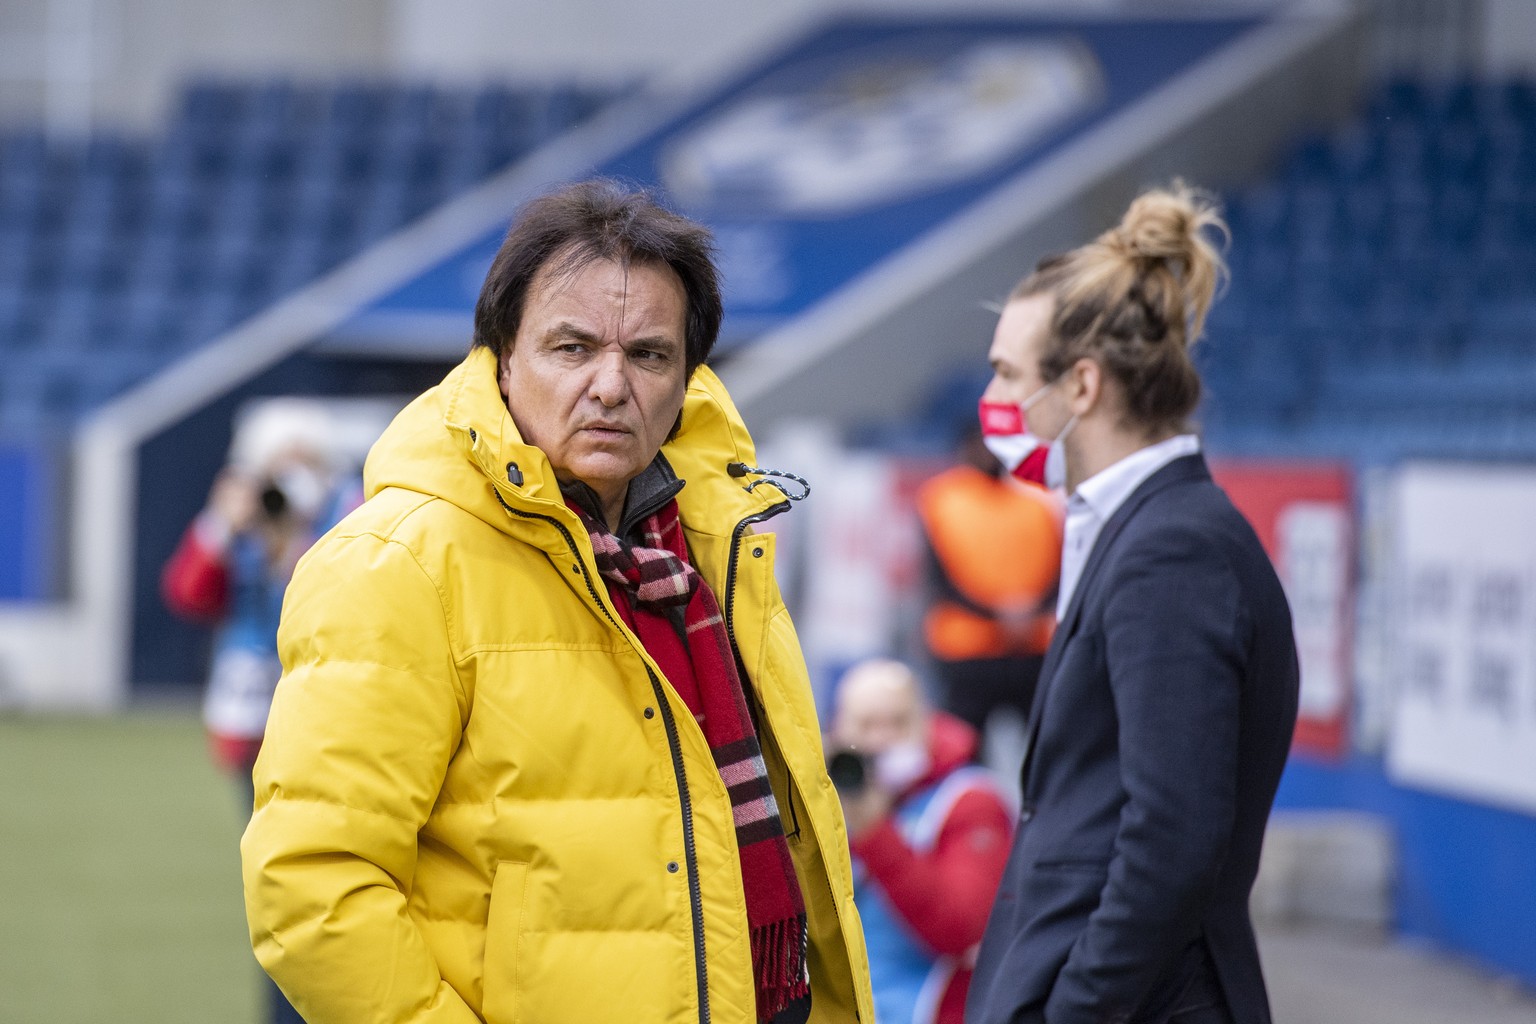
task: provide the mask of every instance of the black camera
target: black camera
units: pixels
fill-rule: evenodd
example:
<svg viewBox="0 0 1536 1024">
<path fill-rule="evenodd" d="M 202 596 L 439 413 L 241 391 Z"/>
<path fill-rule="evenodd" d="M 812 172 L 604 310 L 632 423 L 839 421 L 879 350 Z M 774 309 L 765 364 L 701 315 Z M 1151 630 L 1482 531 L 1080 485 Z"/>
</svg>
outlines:
<svg viewBox="0 0 1536 1024">
<path fill-rule="evenodd" d="M 845 748 L 832 752 L 827 761 L 828 775 L 838 792 L 851 796 L 862 792 L 867 785 L 871 770 L 870 763 L 864 755 L 855 750 Z"/>
<path fill-rule="evenodd" d="M 287 494 L 275 480 L 267 480 L 263 484 L 259 493 L 259 501 L 262 511 L 269 520 L 277 520 L 282 518 L 288 511 L 290 504 Z"/>
</svg>

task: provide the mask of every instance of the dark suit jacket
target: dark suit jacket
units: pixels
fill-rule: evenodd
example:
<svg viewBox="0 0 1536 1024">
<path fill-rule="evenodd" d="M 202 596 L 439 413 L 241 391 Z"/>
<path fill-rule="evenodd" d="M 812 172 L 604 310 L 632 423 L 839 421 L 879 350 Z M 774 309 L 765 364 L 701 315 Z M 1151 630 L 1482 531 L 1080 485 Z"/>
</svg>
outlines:
<svg viewBox="0 0 1536 1024">
<path fill-rule="evenodd" d="M 966 1011 L 967 1024 L 1106 1024 L 1159 1019 L 1196 973 L 1213 969 L 1235 1024 L 1269 1024 L 1269 1009 L 1248 907 L 1265 825 L 1289 746 L 1297 708 L 1298 672 L 1289 608 L 1274 569 L 1251 528 L 1211 479 L 1202 456 L 1177 458 L 1142 483 L 1103 526 L 1047 655 L 1030 718 L 1032 740 L 1023 769 L 1023 805 L 1010 860 L 982 945 Z"/>
</svg>

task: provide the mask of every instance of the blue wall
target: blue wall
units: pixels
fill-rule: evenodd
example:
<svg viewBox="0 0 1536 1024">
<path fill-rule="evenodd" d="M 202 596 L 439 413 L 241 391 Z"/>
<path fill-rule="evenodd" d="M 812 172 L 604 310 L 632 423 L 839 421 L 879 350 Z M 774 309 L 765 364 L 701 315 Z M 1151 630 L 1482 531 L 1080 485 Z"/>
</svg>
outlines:
<svg viewBox="0 0 1536 1024">
<path fill-rule="evenodd" d="M 60 523 L 56 489 L 56 467 L 50 450 L 43 446 L 24 442 L 6 442 L 0 445 L 0 600 L 42 600 L 56 595 L 55 565 Z"/>
<path fill-rule="evenodd" d="M 1336 764 L 1296 754 L 1288 766 L 1277 797 L 1276 809 L 1348 809 L 1378 814 L 1393 825 L 1398 843 L 1399 871 L 1395 900 L 1399 931 L 1469 955 L 1536 988 L 1536 818 L 1396 785 L 1386 777 L 1380 760 L 1357 755 Z"/>
</svg>

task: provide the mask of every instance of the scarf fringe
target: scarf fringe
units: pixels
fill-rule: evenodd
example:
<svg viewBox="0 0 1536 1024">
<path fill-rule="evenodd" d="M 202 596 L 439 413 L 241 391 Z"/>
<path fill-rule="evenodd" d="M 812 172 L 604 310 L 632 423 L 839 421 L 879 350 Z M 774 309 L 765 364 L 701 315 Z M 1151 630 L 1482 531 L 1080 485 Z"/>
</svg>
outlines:
<svg viewBox="0 0 1536 1024">
<path fill-rule="evenodd" d="M 788 1007 L 791 1002 L 804 997 L 809 993 L 808 967 L 806 958 L 808 929 L 806 917 L 802 916 L 776 921 L 751 931 L 750 940 L 758 1001 L 757 1013 L 760 1021 L 771 1021 Z"/>
</svg>

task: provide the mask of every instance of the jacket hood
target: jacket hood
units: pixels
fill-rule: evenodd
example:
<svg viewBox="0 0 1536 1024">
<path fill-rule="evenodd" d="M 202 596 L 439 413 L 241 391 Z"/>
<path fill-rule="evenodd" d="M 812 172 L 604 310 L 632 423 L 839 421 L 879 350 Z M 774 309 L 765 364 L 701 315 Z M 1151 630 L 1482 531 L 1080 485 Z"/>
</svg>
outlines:
<svg viewBox="0 0 1536 1024">
<path fill-rule="evenodd" d="M 914 788 L 933 784 L 972 761 L 979 746 L 979 737 L 975 729 L 961 719 L 936 709 L 930 712 L 928 746 L 931 764 L 928 774 Z"/>
<path fill-rule="evenodd" d="M 575 530 L 579 522 L 565 505 L 554 471 L 543 451 L 523 441 L 498 388 L 495 353 L 478 346 L 436 386 L 423 393 L 398 414 L 370 451 L 363 471 L 366 498 L 388 487 L 402 488 L 443 499 L 505 532 L 519 535 L 524 527 L 508 507 L 566 521 Z M 708 367 L 698 367 L 688 385 L 679 432 L 661 450 L 685 486 L 677 498 L 689 530 L 726 536 L 742 520 L 788 500 L 768 481 L 748 492 L 742 476 L 730 476 L 730 464 L 755 465 L 755 448 L 736 408 L 716 375 Z"/>
</svg>

